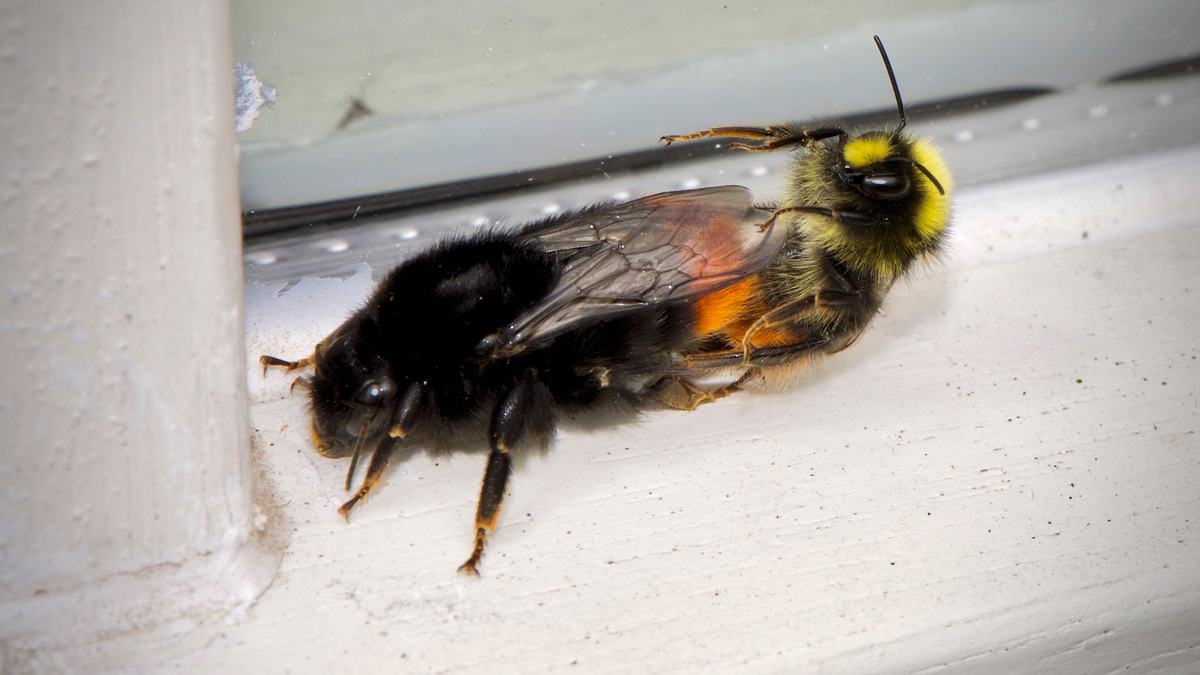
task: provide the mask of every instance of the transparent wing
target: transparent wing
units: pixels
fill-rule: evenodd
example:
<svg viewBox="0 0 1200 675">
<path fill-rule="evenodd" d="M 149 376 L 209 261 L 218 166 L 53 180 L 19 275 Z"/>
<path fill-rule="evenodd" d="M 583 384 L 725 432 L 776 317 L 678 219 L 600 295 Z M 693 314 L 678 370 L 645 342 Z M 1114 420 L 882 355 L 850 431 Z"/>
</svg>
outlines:
<svg viewBox="0 0 1200 675">
<path fill-rule="evenodd" d="M 511 325 L 485 339 L 480 348 L 496 355 L 512 355 L 575 327 L 650 304 L 696 298 L 710 294 L 766 267 L 782 252 L 786 239 L 786 227 L 775 227 L 771 211 L 752 207 L 750 191 L 737 185 L 694 190 L 662 193 L 623 203 L 597 206 L 558 220 L 532 226 L 521 235 L 524 240 L 547 251 L 563 253 L 562 277 L 541 302 L 517 318 Z"/>
</svg>

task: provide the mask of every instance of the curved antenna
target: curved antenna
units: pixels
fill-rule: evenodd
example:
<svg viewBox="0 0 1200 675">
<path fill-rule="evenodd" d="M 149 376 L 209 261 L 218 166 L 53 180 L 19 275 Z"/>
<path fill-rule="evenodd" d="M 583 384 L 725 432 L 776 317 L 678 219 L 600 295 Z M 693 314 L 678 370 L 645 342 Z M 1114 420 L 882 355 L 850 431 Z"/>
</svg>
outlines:
<svg viewBox="0 0 1200 675">
<path fill-rule="evenodd" d="M 880 38 L 876 35 L 874 40 L 879 50 L 885 65 L 894 94 L 900 119 L 900 124 L 893 134 L 893 140 L 899 135 L 906 125 L 906 117 L 903 103 L 889 58 Z M 945 191 L 940 183 L 927 168 L 915 160 L 907 159 L 910 163 L 924 174 L 938 190 L 939 194 L 944 195 Z"/>
<path fill-rule="evenodd" d="M 893 138 L 897 137 L 906 125 L 906 117 L 904 107 L 891 64 L 885 49 L 880 38 L 876 35 L 874 39 L 884 62 L 895 98 L 900 118 L 900 124 L 893 134 Z"/>
<path fill-rule="evenodd" d="M 368 411 L 364 415 L 358 438 L 354 448 L 349 469 L 347 475 L 344 489 L 348 492 L 351 488 L 355 471 L 365 445 L 370 427 L 370 423 L 374 416 L 374 411 Z"/>
<path fill-rule="evenodd" d="M 945 195 L 945 191 L 940 183 L 928 169 L 914 159 L 904 158 L 907 161 L 923 173 L 932 183 L 936 188 L 940 195 Z"/>
</svg>

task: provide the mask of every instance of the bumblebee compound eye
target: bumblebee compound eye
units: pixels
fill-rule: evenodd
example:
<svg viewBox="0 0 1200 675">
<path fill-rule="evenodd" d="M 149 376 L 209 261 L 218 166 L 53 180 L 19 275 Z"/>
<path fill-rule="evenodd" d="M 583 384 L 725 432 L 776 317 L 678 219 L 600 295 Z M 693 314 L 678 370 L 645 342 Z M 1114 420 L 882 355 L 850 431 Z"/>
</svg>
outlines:
<svg viewBox="0 0 1200 675">
<path fill-rule="evenodd" d="M 363 382 L 350 394 L 338 392 L 335 383 L 326 378 L 316 378 L 316 385 L 312 391 L 313 417 L 313 432 L 317 442 L 318 451 L 322 456 L 335 458 L 349 455 L 362 438 L 376 436 L 389 424 L 396 404 L 396 384 L 390 377 L 376 377 Z"/>
<path fill-rule="evenodd" d="M 911 182 L 904 173 L 871 173 L 862 176 L 858 185 L 861 192 L 870 197 L 885 200 L 898 200 L 907 196 L 911 190 Z"/>
<path fill-rule="evenodd" d="M 350 411 L 341 434 L 343 442 L 352 441 L 361 436 L 370 436 L 375 434 L 383 425 L 387 424 L 391 415 L 386 408 L 392 405 L 397 389 L 395 382 L 386 376 L 376 379 L 369 380 L 362 384 L 352 400 L 346 402 L 346 406 Z"/>
<path fill-rule="evenodd" d="M 360 388 L 354 398 L 355 403 L 372 408 L 380 407 L 390 398 L 394 396 L 397 388 L 395 383 L 389 378 L 366 381 Z"/>
</svg>

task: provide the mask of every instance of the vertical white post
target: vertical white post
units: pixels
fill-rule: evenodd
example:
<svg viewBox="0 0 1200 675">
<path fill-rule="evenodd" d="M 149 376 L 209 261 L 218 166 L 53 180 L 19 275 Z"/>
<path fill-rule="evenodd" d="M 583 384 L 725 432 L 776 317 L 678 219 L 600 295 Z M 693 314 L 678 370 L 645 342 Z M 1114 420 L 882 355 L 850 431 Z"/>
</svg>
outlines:
<svg viewBox="0 0 1200 675">
<path fill-rule="evenodd" d="M 0 641 L 32 648 L 93 639 L 98 630 L 150 630 L 163 621 L 234 606 L 255 596 L 269 577 L 262 564 L 246 565 L 254 518 L 248 457 L 239 218 L 234 142 L 228 0 L 87 2 L 27 0 L 0 4 L 0 342 L 0 458 Z"/>
</svg>

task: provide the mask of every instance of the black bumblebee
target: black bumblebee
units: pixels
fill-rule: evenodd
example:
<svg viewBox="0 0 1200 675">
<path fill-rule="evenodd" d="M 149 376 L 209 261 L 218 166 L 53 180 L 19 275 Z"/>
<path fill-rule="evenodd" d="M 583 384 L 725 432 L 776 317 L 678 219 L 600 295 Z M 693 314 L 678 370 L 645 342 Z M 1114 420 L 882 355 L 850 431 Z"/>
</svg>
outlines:
<svg viewBox="0 0 1200 675">
<path fill-rule="evenodd" d="M 364 482 L 339 511 L 345 516 L 378 483 L 396 446 L 452 448 L 468 439 L 486 438 L 491 448 L 476 516 L 474 550 L 459 570 L 477 575 L 488 532 L 495 528 L 510 471 L 512 452 L 549 443 L 560 417 L 601 410 L 632 413 L 651 408 L 690 410 L 734 392 L 754 380 L 792 373 L 809 358 L 845 349 L 864 332 L 893 284 L 917 264 L 937 257 L 948 230 L 950 177 L 935 148 L 904 133 L 904 107 L 883 47 L 876 37 L 895 95 L 901 123 L 893 131 L 869 130 L 853 135 L 836 124 L 714 128 L 691 135 L 663 137 L 666 142 L 731 136 L 758 142 L 732 144 L 751 151 L 798 150 L 785 195 L 778 208 L 755 207 L 746 188 L 730 186 L 658 194 L 626 202 L 602 203 L 516 229 L 449 238 L 391 271 L 360 310 L 316 346 L 313 357 L 292 362 L 264 355 L 263 366 L 315 367 L 311 378 L 298 380 L 310 390 L 315 443 L 323 457 L 352 457 L 345 488 L 350 490 L 359 458 L 372 452 Z M 727 373 L 723 384 L 701 385 L 697 380 Z"/>
</svg>

